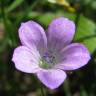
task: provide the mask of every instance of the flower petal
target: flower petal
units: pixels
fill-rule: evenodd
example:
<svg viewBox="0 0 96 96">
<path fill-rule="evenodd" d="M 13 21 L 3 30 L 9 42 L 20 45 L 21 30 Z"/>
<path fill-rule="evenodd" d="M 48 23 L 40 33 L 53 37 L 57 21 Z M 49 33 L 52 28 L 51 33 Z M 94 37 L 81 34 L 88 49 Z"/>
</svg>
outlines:
<svg viewBox="0 0 96 96">
<path fill-rule="evenodd" d="M 40 69 L 38 65 L 40 57 L 40 56 L 37 50 L 36 49 L 36 48 L 31 49 L 31 50 L 28 48 L 24 46 L 19 46 L 21 47 L 17 47 L 14 52 L 12 60 L 15 64 L 15 67 L 19 70 L 23 72 L 30 73 L 34 73 L 38 71 Z"/>
<path fill-rule="evenodd" d="M 64 71 L 57 69 L 50 69 L 48 70 L 43 70 L 38 72 L 37 75 L 41 82 L 49 88 L 52 89 L 54 89 L 60 86 L 66 78 L 66 73 Z"/>
<path fill-rule="evenodd" d="M 59 58 L 59 64 L 55 65 L 55 68 L 57 68 L 65 70 L 74 70 L 79 68 L 87 64 L 91 57 L 90 58 L 90 54 L 87 49 L 83 44 L 76 43 L 72 43 L 74 44 L 69 45 L 62 50 L 61 52 L 62 53 L 58 55 L 60 55 Z"/>
<path fill-rule="evenodd" d="M 27 45 L 26 46 L 31 48 L 34 44 L 35 44 L 38 49 L 39 49 L 40 53 L 44 52 L 44 51 L 46 48 L 47 44 L 47 40 L 46 35 L 43 29 L 40 25 L 33 21 L 27 21 L 29 22 L 22 23 L 19 29 L 19 36 L 21 41 L 23 45 Z"/>
<path fill-rule="evenodd" d="M 65 46 L 69 44 L 72 40 L 75 32 L 75 26 L 74 22 L 71 21 L 66 18 L 62 17 L 60 17 L 58 18 L 54 20 L 53 20 L 49 26 L 48 31 L 48 35 L 47 33 L 48 37 L 48 44 L 49 46 L 48 47 L 52 49 L 50 50 L 57 50 L 61 49 Z"/>
</svg>

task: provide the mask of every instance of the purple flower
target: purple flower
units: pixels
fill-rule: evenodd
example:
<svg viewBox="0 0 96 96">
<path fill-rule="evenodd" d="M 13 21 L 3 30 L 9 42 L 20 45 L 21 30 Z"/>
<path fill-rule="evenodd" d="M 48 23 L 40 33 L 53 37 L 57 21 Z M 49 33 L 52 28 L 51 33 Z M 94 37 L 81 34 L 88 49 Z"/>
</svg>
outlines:
<svg viewBox="0 0 96 96">
<path fill-rule="evenodd" d="M 23 72 L 30 73 L 34 73 L 39 78 L 41 82 L 49 88 L 52 89 L 54 89 L 58 87 L 63 83 L 66 78 L 67 75 L 66 75 L 65 71 L 70 70 L 74 70 L 86 65 L 90 58 L 90 55 L 86 47 L 83 45 L 79 43 L 74 43 L 70 44 L 71 40 L 72 41 L 75 31 L 75 24 L 71 21 L 66 18 L 62 17 L 59 17 L 52 21 L 48 28 L 47 32 L 45 33 L 44 29 L 37 23 L 33 21 L 29 21 L 21 24 L 20 28 L 19 29 L 19 35 L 22 45 L 16 48 L 14 52 L 12 60 L 15 64 L 15 67 L 19 70 Z"/>
</svg>

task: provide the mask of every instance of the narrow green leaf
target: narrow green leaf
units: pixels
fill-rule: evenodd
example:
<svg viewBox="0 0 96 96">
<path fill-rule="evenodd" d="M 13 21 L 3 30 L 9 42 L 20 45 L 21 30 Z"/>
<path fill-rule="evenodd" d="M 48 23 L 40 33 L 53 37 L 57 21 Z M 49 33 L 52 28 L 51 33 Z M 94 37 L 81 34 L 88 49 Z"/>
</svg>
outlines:
<svg viewBox="0 0 96 96">
<path fill-rule="evenodd" d="M 9 12 L 12 11 L 16 8 L 22 3 L 25 1 L 23 0 L 14 0 L 14 2 L 6 9 L 8 13 Z"/>
</svg>

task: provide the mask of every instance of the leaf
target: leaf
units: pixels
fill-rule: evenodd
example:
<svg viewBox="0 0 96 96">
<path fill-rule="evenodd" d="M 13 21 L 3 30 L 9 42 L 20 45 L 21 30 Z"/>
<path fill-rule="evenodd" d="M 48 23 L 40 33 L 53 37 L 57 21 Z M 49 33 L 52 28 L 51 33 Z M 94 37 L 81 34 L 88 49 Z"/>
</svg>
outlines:
<svg viewBox="0 0 96 96">
<path fill-rule="evenodd" d="M 9 12 L 12 11 L 16 8 L 22 3 L 23 3 L 24 0 L 14 0 L 14 2 L 6 9 L 8 13 Z"/>
<path fill-rule="evenodd" d="M 83 41 L 83 44 L 86 45 L 86 46 L 92 54 L 96 49 L 96 37 L 92 37 L 94 38 L 87 39 Z"/>
<path fill-rule="evenodd" d="M 62 12 L 53 13 L 49 12 L 51 13 L 40 14 L 42 15 L 38 16 L 37 21 L 46 26 L 47 28 L 49 24 L 53 19 L 54 19 L 58 17 L 62 17 L 63 16 L 70 19 L 71 20 L 75 20 L 75 14 L 73 14 L 65 12 L 66 13 Z"/>
<path fill-rule="evenodd" d="M 56 15 L 51 13 L 47 13 L 45 14 L 41 14 L 37 19 L 40 23 L 47 27 L 50 22 L 55 18 L 56 18 Z"/>
<path fill-rule="evenodd" d="M 91 3 L 91 7 L 95 10 L 96 10 L 96 1 L 95 0 Z"/>
<path fill-rule="evenodd" d="M 96 31 L 95 23 L 81 15 L 78 23 L 76 34 L 74 39 L 75 41 L 79 41 L 85 44 L 88 48 L 90 52 L 93 52 L 96 48 L 96 43 L 95 45 L 96 41 L 96 36 L 95 29 Z"/>
<path fill-rule="evenodd" d="M 90 0 L 85 0 L 82 2 L 86 5 L 90 3 L 92 1 Z"/>
</svg>

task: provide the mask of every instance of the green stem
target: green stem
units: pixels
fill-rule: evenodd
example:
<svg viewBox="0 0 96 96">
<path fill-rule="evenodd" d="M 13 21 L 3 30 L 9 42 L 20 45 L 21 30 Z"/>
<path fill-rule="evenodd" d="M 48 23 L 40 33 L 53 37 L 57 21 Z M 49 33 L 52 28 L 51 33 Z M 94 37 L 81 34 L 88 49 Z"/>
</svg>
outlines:
<svg viewBox="0 0 96 96">
<path fill-rule="evenodd" d="M 63 90 L 65 91 L 65 96 L 71 96 L 69 85 L 69 80 L 68 79 L 64 82 L 63 86 Z"/>
<path fill-rule="evenodd" d="M 28 13 L 29 13 L 39 4 L 40 0 L 37 0 L 29 6 L 24 12 L 25 13 L 20 14 L 23 15 L 16 20 L 16 24 L 17 26 L 19 22 L 23 20 L 23 19 L 27 17 Z"/>
<path fill-rule="evenodd" d="M 41 95 L 39 96 L 46 96 L 45 93 L 45 91 L 42 84 L 41 85 L 40 81 L 37 81 L 40 89 L 40 93 Z"/>
<path fill-rule="evenodd" d="M 40 88 L 41 92 L 41 96 L 45 96 L 45 93 L 42 85 L 40 84 L 41 85 Z"/>
<path fill-rule="evenodd" d="M 14 36 L 13 31 L 12 29 L 15 29 L 11 26 L 10 25 L 11 23 L 8 17 L 8 15 L 5 10 L 5 4 L 4 0 L 1 0 L 0 4 L 1 2 L 1 14 L 3 22 L 5 29 L 5 36 L 6 40 L 10 47 L 11 46 L 14 44 L 15 46 L 15 40 L 16 42 L 15 38 L 15 34 Z"/>
<path fill-rule="evenodd" d="M 4 2 L 5 1 L 1 0 L 1 12 L 4 24 L 6 29 L 7 29 L 7 27 L 6 16 L 4 8 Z"/>
</svg>

